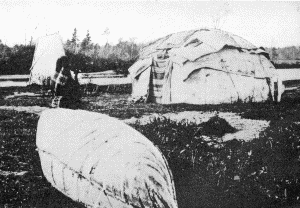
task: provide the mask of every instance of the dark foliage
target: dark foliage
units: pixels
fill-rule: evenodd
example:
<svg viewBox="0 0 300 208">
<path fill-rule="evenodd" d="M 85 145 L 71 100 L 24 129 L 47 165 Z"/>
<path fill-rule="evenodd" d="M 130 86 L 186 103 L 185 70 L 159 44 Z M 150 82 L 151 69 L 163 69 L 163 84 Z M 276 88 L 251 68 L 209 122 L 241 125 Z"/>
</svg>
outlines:
<svg viewBox="0 0 300 208">
<path fill-rule="evenodd" d="M 123 60 L 117 57 L 113 58 L 109 57 L 110 58 L 92 58 L 84 54 L 80 53 L 75 54 L 67 50 L 66 54 L 70 59 L 70 63 L 72 71 L 73 70 L 78 70 L 82 72 L 83 73 L 100 72 L 104 71 L 111 70 L 115 71 L 117 74 L 121 74 L 127 76 L 128 74 L 128 69 L 135 61 L 134 59 L 130 60 Z"/>
<path fill-rule="evenodd" d="M 128 68 L 135 62 L 138 56 L 138 51 L 141 46 L 134 42 L 135 38 L 132 38 L 128 41 L 124 41 L 120 38 L 118 43 L 115 45 L 111 45 L 107 42 L 105 45 L 101 46 L 92 42 L 91 36 L 88 30 L 85 38 L 80 42 L 77 36 L 77 30 L 75 27 L 71 40 L 67 40 L 64 46 L 67 52 L 68 56 L 72 57 L 72 66 L 82 71 L 87 73 L 92 72 L 99 72 L 103 71 L 112 70 L 119 74 L 127 76 L 128 72 Z M 105 31 L 109 33 L 109 28 Z"/>
<path fill-rule="evenodd" d="M 218 137 L 222 137 L 224 134 L 229 133 L 233 133 L 237 131 L 234 127 L 233 127 L 224 119 L 216 115 L 216 116 L 213 117 L 206 122 L 203 122 L 200 126 L 199 133 L 202 133 L 202 135 L 213 135 Z"/>
<path fill-rule="evenodd" d="M 10 75 L 15 74 L 29 74 L 29 70 L 31 66 L 33 59 L 34 54 L 35 46 L 31 45 L 23 46 L 25 45 L 17 45 L 10 49 L 11 52 L 4 58 L 0 58 L 0 75 L 6 74 Z"/>
<path fill-rule="evenodd" d="M 275 68 L 278 69 L 289 69 L 296 68 L 300 68 L 300 61 L 296 61 L 293 63 L 284 63 L 284 62 L 282 63 L 272 62 Z"/>
<path fill-rule="evenodd" d="M 126 59 L 119 57 L 118 55 L 112 54 L 106 57 L 87 55 L 89 53 L 76 53 L 71 50 L 66 49 L 66 54 L 69 58 L 71 69 L 81 71 L 82 73 L 99 72 L 110 70 L 112 70 L 119 74 L 126 76 L 128 75 L 128 69 L 136 60 L 136 55 L 134 58 Z M 21 45 L 17 45 L 12 48 L 6 47 L 5 54 L 1 55 L 0 53 L 0 75 L 26 74 L 29 74 L 33 59 L 35 47 L 34 45 L 26 45 L 28 46 Z M 1 46 L 0 51 L 1 53 Z"/>
<path fill-rule="evenodd" d="M 94 70 L 91 70 L 93 66 L 92 63 L 92 59 L 89 57 L 85 55 L 80 53 L 76 53 L 76 54 L 71 52 L 67 50 L 66 53 L 66 55 L 69 59 L 70 69 L 74 71 L 80 71 L 84 73 L 89 72 Z"/>
</svg>

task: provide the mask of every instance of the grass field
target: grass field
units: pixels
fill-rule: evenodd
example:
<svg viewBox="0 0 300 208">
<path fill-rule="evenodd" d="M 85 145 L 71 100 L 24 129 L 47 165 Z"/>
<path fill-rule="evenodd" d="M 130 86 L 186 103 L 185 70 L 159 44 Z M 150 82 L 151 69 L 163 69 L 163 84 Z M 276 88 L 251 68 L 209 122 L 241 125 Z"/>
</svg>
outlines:
<svg viewBox="0 0 300 208">
<path fill-rule="evenodd" d="M 248 142 L 234 140 L 225 142 L 220 139 L 231 128 L 226 121 L 216 118 L 201 124 L 195 124 L 187 122 L 177 122 L 167 119 L 157 119 L 145 125 L 131 124 L 131 126 L 142 133 L 161 149 L 168 161 L 174 176 L 176 190 L 179 207 L 293 207 L 300 206 L 300 165 L 300 91 L 284 92 L 281 103 L 261 103 L 209 105 L 191 105 L 185 104 L 165 105 L 146 103 L 132 103 L 128 101 L 131 89 L 130 85 L 117 85 L 109 88 L 105 86 L 100 87 L 92 94 L 83 94 L 81 109 L 102 113 L 121 119 L 137 118 L 155 113 L 163 114 L 168 113 L 177 113 L 187 111 L 216 112 L 235 112 L 243 118 L 270 121 L 269 127 L 262 132 L 259 137 Z M 80 203 L 74 202 L 53 188 L 45 179 L 42 172 L 35 144 L 36 127 L 39 116 L 35 114 L 10 110 L 0 109 L 0 207 L 83 207 Z M 32 97 L 21 96 L 4 99 L 15 92 L 24 93 L 42 93 L 38 87 L 8 87 L 0 89 L 0 106 L 35 106 L 50 107 L 51 97 L 42 94 Z"/>
</svg>

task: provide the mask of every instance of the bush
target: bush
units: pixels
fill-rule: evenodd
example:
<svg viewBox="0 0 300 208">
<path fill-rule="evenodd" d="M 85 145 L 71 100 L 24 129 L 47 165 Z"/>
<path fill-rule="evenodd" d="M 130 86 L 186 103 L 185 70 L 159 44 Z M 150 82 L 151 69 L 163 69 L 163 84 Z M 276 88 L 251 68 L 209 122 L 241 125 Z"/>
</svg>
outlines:
<svg viewBox="0 0 300 208">
<path fill-rule="evenodd" d="M 74 53 L 66 49 L 66 54 L 69 58 L 70 64 L 71 69 L 75 70 L 79 70 L 84 73 L 96 72 L 100 72 L 110 70 L 112 70 L 119 74 L 127 76 L 128 74 L 128 69 L 137 59 L 124 60 L 118 57 L 110 57 L 106 58 L 96 57 L 92 57 L 88 56 L 83 53 Z M 34 55 L 35 46 L 17 45 L 7 51 L 9 51 L 4 58 L 0 58 L 0 74 L 5 74 L 9 75 L 16 74 L 29 74 L 33 59 Z"/>
<path fill-rule="evenodd" d="M 230 125 L 226 120 L 216 115 L 216 116 L 213 117 L 206 122 L 202 123 L 200 129 L 199 133 L 205 135 L 214 135 L 220 137 L 227 133 L 233 133 L 237 131 L 237 130 Z"/>
<path fill-rule="evenodd" d="M 35 46 L 31 45 L 33 46 L 27 45 L 28 46 L 20 45 L 16 45 L 11 49 L 12 51 L 6 59 L 4 59 L 0 60 L 0 74 L 6 74 L 10 75 L 15 74 L 29 74 L 30 72 L 30 68 L 32 64 L 34 54 Z"/>
<path fill-rule="evenodd" d="M 69 51 L 67 51 L 66 54 L 69 58 L 70 62 L 70 65 L 73 70 L 79 70 L 83 73 L 100 72 L 110 70 L 112 70 L 119 74 L 127 76 L 128 74 L 128 69 L 135 61 L 134 59 L 130 60 L 123 60 L 117 57 L 113 57 L 103 58 L 99 57 L 95 58 L 92 58 L 84 54 L 80 53 L 76 53 L 76 54 Z"/>
<path fill-rule="evenodd" d="M 289 69 L 296 68 L 300 68 L 300 61 L 297 61 L 293 63 L 286 63 L 284 62 L 280 63 L 272 62 L 275 68 L 278 69 Z"/>
</svg>

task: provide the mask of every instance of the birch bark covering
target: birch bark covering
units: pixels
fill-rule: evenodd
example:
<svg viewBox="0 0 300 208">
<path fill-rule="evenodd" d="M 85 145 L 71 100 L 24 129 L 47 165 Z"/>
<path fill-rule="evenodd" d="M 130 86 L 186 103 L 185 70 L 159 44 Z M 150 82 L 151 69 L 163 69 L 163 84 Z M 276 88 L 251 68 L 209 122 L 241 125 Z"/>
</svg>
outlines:
<svg viewBox="0 0 300 208">
<path fill-rule="evenodd" d="M 54 34 L 45 36 L 39 38 L 35 48 L 34 56 L 30 70 L 29 84 L 33 84 L 44 85 L 48 78 L 49 82 L 51 78 L 55 75 L 56 61 L 61 57 L 65 55 L 65 53 L 61 36 L 57 33 Z"/>
<path fill-rule="evenodd" d="M 185 31 L 168 35 L 146 44 L 140 51 L 139 59 L 128 70 L 132 79 L 132 100 L 140 100 L 139 97 L 148 97 L 147 101 L 165 104 L 181 103 L 198 104 L 214 104 L 244 102 L 263 102 L 269 99 L 274 99 L 274 80 L 278 76 L 275 68 L 269 59 L 268 53 L 262 48 L 258 48 L 249 42 L 242 38 L 230 33 L 216 29 L 199 29 L 195 30 Z M 159 78 L 155 77 L 155 73 L 160 74 Z M 150 76 L 143 75 L 147 73 L 151 71 Z"/>
<path fill-rule="evenodd" d="M 61 109 L 51 109 L 43 112 L 38 123 L 36 144 L 39 152 L 43 172 L 48 181 L 57 189 L 74 200 L 81 202 L 88 207 L 168 207 L 173 208 L 177 207 L 176 196 L 172 174 L 164 157 L 158 149 L 146 138 L 138 132 L 119 120 L 110 117 L 102 114 L 79 110 Z"/>
</svg>

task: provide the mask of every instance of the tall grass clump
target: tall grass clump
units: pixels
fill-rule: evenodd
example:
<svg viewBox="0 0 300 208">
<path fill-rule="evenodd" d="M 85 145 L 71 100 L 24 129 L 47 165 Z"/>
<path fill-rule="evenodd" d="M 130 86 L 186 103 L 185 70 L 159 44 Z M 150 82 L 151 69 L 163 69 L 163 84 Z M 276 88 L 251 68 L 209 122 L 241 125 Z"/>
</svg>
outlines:
<svg viewBox="0 0 300 208">
<path fill-rule="evenodd" d="M 273 122 L 259 137 L 247 142 L 238 140 L 222 141 L 222 135 L 235 132 L 235 129 L 227 128 L 229 132 L 218 133 L 227 123 L 215 117 L 206 123 L 197 124 L 184 121 L 178 122 L 167 119 L 154 119 L 151 123 L 144 125 L 135 124 L 134 127 L 148 138 L 159 147 L 167 159 L 174 177 L 179 207 L 278 207 L 294 205 L 299 205 L 300 195 L 300 185 L 299 181 L 300 177 L 300 124 L 280 121 Z M 206 131 L 214 129 L 217 134 L 212 131 Z M 215 120 L 220 120 L 217 122 L 212 122 Z M 215 125 L 221 123 L 222 121 L 222 125 Z"/>
</svg>

